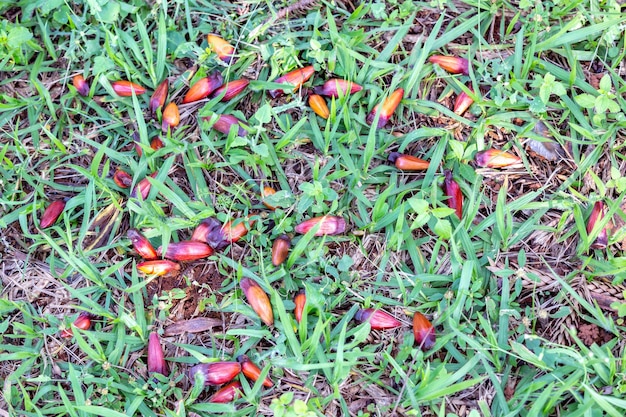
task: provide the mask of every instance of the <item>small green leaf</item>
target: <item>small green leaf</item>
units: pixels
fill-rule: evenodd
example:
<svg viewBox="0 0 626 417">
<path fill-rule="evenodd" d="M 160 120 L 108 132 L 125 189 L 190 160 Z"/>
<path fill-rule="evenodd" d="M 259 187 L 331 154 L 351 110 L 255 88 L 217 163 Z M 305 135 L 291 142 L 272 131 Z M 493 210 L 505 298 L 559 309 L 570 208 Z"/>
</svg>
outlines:
<svg viewBox="0 0 626 417">
<path fill-rule="evenodd" d="M 377 19 L 382 19 L 386 17 L 387 15 L 386 11 L 387 7 L 388 6 L 384 3 L 376 3 L 372 4 L 370 9 L 373 16 Z"/>
<path fill-rule="evenodd" d="M 32 33 L 26 28 L 22 26 L 17 26 L 10 29 L 8 33 L 7 42 L 8 46 L 13 49 L 14 48 L 18 48 L 26 42 L 30 41 L 33 37 Z"/>
<path fill-rule="evenodd" d="M 46 16 L 47 15 L 52 11 L 64 5 L 65 1 L 66 0 L 47 0 L 41 4 L 40 10 L 42 14 L 42 15 Z"/>
<path fill-rule="evenodd" d="M 610 173 L 612 179 L 616 180 L 620 178 L 621 178 L 621 174 L 619 170 L 615 166 L 611 166 Z"/>
<path fill-rule="evenodd" d="M 87 0 L 87 4 L 89 5 L 90 11 L 91 14 L 94 15 L 99 14 L 102 9 L 98 1 L 94 0 Z"/>
<path fill-rule="evenodd" d="M 529 110 L 534 113 L 542 113 L 546 111 L 546 106 L 544 102 L 540 99 L 533 99 L 529 106 Z"/>
<path fill-rule="evenodd" d="M 575 99 L 576 103 L 585 108 L 589 109 L 594 107 L 596 98 L 592 95 L 590 94 L 584 93 L 575 97 Z"/>
<path fill-rule="evenodd" d="M 615 301 L 617 302 L 613 302 L 610 306 L 612 309 L 617 310 L 619 318 L 620 317 L 625 317 L 626 315 L 626 303 L 621 303 L 623 302 Z"/>
<path fill-rule="evenodd" d="M 438 208 L 433 208 L 432 213 L 435 217 L 440 218 L 444 218 L 449 216 L 455 213 L 455 210 L 448 207 L 442 207 Z"/>
<path fill-rule="evenodd" d="M 253 117 L 261 124 L 266 124 L 270 122 L 272 118 L 272 109 L 270 105 L 269 104 L 265 104 L 259 108 Z"/>
<path fill-rule="evenodd" d="M 250 143 L 249 142 L 247 138 L 238 136 L 239 135 L 235 135 L 231 138 L 230 135 L 227 140 L 228 140 L 228 147 L 231 148 L 246 146 Z"/>
<path fill-rule="evenodd" d="M 463 157 L 465 144 L 466 143 L 455 140 L 449 140 L 448 143 L 456 159 L 460 160 L 464 158 Z"/>
<path fill-rule="evenodd" d="M 70 13 L 68 6 L 62 5 L 62 6 L 55 10 L 53 14 L 53 17 L 54 21 L 63 25 L 67 24 L 69 20 L 68 15 L 69 17 Z M 87 54 L 89 52 L 86 47 Z"/>
<path fill-rule="evenodd" d="M 599 88 L 601 92 L 606 93 L 610 92 L 612 86 L 611 79 L 609 75 L 610 74 L 605 74 L 601 79 L 599 83 Z"/>
<path fill-rule="evenodd" d="M 295 200 L 293 195 L 291 191 L 285 190 L 280 190 L 274 194 L 264 197 L 263 201 L 272 206 L 277 207 L 285 208 L 290 206 L 294 204 Z"/>
<path fill-rule="evenodd" d="M 606 117 L 605 113 L 597 113 L 592 116 L 592 118 L 593 124 L 597 126 L 601 126 L 604 122 L 606 118 Z"/>
<path fill-rule="evenodd" d="M 428 207 L 429 209 L 429 205 L 427 201 L 416 197 L 413 197 L 407 200 L 407 201 L 415 213 L 420 214 L 429 212 Z"/>
<path fill-rule="evenodd" d="M 338 261 L 337 267 L 339 271 L 345 272 L 349 271 L 352 266 L 353 266 L 354 262 L 353 258 L 347 255 L 344 255 L 339 262 Z"/>
<path fill-rule="evenodd" d="M 115 66 L 113 62 L 110 58 L 103 56 L 99 56 L 94 59 L 93 70 L 94 75 L 101 74 L 106 72 L 114 68 Z"/>
<path fill-rule="evenodd" d="M 567 91 L 566 90 L 564 86 L 561 82 L 556 82 L 553 84 L 552 93 L 559 96 L 565 95 Z"/>
<path fill-rule="evenodd" d="M 120 6 L 119 2 L 113 0 L 106 3 L 99 14 L 99 17 L 102 22 L 111 24 L 115 23 L 118 19 L 120 11 Z"/>
<path fill-rule="evenodd" d="M 540 87 L 545 84 L 544 78 L 540 75 L 539 74 L 535 74 L 533 81 L 531 83 L 531 87 L 538 88 L 536 87 Z"/>
<path fill-rule="evenodd" d="M 269 150 L 266 144 L 260 144 L 258 145 L 253 145 L 251 146 L 251 150 L 258 155 L 263 158 L 269 158 Z"/>
<path fill-rule="evenodd" d="M 550 89 L 546 84 L 542 85 L 540 89 L 539 96 L 541 100 L 544 104 L 548 102 L 550 97 L 551 91 Z"/>
<path fill-rule="evenodd" d="M 554 313 L 550 315 L 551 318 L 556 319 L 565 317 L 571 314 L 571 310 L 570 307 L 566 306 L 562 306 Z"/>
<path fill-rule="evenodd" d="M 298 187 L 303 193 L 311 195 L 315 195 L 316 193 L 316 189 L 315 185 L 309 182 L 303 182 L 305 183 L 301 183 Z"/>
<path fill-rule="evenodd" d="M 549 73 L 548 72 L 544 78 L 544 85 L 549 85 L 551 86 L 556 80 L 555 76 L 553 74 Z"/>
<path fill-rule="evenodd" d="M 321 49 L 321 43 L 315 39 L 311 39 L 310 42 L 311 49 L 314 51 L 317 51 Z"/>
<path fill-rule="evenodd" d="M 293 408 L 296 415 L 301 415 L 307 412 L 307 406 L 305 402 L 299 399 L 297 399 L 294 403 Z"/>
<path fill-rule="evenodd" d="M 548 73 L 545 77 L 540 87 L 539 96 L 541 100 L 543 103 L 547 103 L 549 100 L 550 96 L 552 93 L 552 89 L 553 83 L 555 79 L 553 75 Z"/>
<path fill-rule="evenodd" d="M 430 218 L 430 214 L 428 213 L 422 213 L 417 216 L 417 217 L 413 222 L 410 227 L 411 230 L 414 230 L 424 225 L 428 222 Z"/>
<path fill-rule="evenodd" d="M 609 100 L 607 104 L 608 104 L 608 108 L 609 112 L 613 113 L 617 113 L 621 111 L 619 104 L 614 100 Z"/>
<path fill-rule="evenodd" d="M 601 95 L 596 98 L 595 107 L 595 109 L 597 113 L 605 113 L 611 106 L 612 100 L 611 100 L 605 95 Z M 618 109 L 619 111 L 619 106 Z"/>
<path fill-rule="evenodd" d="M 442 219 L 438 219 L 434 227 L 434 232 L 441 238 L 446 240 L 450 238 L 452 234 L 452 230 L 451 223 L 447 220 Z"/>
</svg>

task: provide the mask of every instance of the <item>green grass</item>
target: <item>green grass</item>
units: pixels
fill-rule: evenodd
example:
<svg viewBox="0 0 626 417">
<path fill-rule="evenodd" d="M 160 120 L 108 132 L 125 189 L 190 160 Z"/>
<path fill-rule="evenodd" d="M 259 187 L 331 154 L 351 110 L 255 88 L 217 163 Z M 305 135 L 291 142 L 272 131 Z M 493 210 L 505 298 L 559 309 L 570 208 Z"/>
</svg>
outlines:
<svg viewBox="0 0 626 417">
<path fill-rule="evenodd" d="M 2 297 L 0 304 L 0 409 L 17 416 L 338 415 L 482 416 L 625 415 L 624 315 L 626 159 L 624 155 L 626 116 L 624 13 L 619 2 L 440 1 L 422 2 L 375 1 L 353 9 L 350 2 L 318 2 L 273 20 L 288 3 L 97 1 L 67 3 L 58 1 L 0 3 L 0 270 Z M 184 264 L 178 277 L 146 277 L 138 271 L 127 228 L 137 228 L 157 246 L 188 239 L 196 225 L 209 216 L 224 222 L 251 216 L 257 220 L 243 239 L 206 259 Z M 227 102 L 212 99 L 181 107 L 181 125 L 165 135 L 146 109 L 151 93 L 166 76 L 170 82 L 168 99 L 180 103 L 190 84 L 216 70 L 227 80 L 251 79 L 246 92 Z M 241 376 L 243 396 L 228 405 L 207 403 L 215 390 L 189 378 L 186 370 L 198 363 L 232 359 L 246 353 L 276 384 L 270 390 Z M 307 90 L 334 76 L 363 85 L 361 92 L 329 100 L 330 119 L 318 118 L 307 105 Z M 242 277 L 254 279 L 270 296 L 275 319 L 272 328 L 262 324 L 238 285 Z M 339 236 L 294 235 L 294 226 L 308 218 L 328 214 L 344 217 L 350 228 Z M 273 101 L 267 93 L 277 76 L 313 64 L 317 73 L 303 88 Z M 375 105 L 400 86 L 405 96 L 385 129 L 371 128 L 364 120 Z M 472 161 L 476 152 L 493 147 L 513 152 L 523 160 L 518 167 L 482 170 Z M 425 353 L 414 345 L 410 318 L 419 310 L 436 324 L 437 344 Z M 160 332 L 171 375 L 148 375 L 146 353 L 149 332 Z M 380 331 L 353 320 L 359 308 L 382 308 L 403 322 L 400 329 Z M 455 217 L 442 190 L 444 168 L 452 171 L 464 194 L 464 218 Z M 131 173 L 134 186 L 152 173 L 150 195 L 142 202 L 111 180 L 117 167 Z M 464 56 L 472 63 L 469 75 L 452 75 L 426 59 L 433 54 Z M 394 150 L 430 161 L 427 171 L 413 174 L 397 170 L 386 158 Z M 216 33 L 236 47 L 237 61 L 227 65 L 209 50 L 205 37 Z M 222 134 L 210 128 L 220 114 L 231 114 L 246 122 L 247 135 Z M 284 232 L 293 237 L 290 255 L 281 268 L 271 265 L 271 243 Z M 69 199 L 61 216 L 51 228 L 39 229 L 42 213 L 51 200 Z M 148 88 L 145 96 L 117 97 L 110 82 L 125 78 Z M 554 162 L 529 151 L 528 140 L 549 141 L 565 150 Z M 169 335 L 172 323 L 200 317 L 210 320 L 211 329 Z M 73 329 L 73 338 L 59 337 L 83 310 L 95 315 L 90 330 Z M 453 113 L 454 98 L 473 87 L 475 104 L 463 115 Z M 604 201 L 607 213 L 588 234 L 586 225 L 595 201 Z M 295 322 L 293 296 L 306 288 L 307 303 L 302 322 Z M 79 72 L 91 83 L 89 98 L 78 95 L 71 80 Z M 267 210 L 258 196 L 265 185 L 279 190 L 270 200 L 277 210 Z M 604 227 L 610 227 L 608 248 L 590 249 Z M 159 136 L 166 145 L 155 152 L 149 143 Z M 536 129 L 539 120 L 548 128 L 545 136 Z M 138 137 L 142 156 L 136 154 L 133 137 Z"/>
</svg>

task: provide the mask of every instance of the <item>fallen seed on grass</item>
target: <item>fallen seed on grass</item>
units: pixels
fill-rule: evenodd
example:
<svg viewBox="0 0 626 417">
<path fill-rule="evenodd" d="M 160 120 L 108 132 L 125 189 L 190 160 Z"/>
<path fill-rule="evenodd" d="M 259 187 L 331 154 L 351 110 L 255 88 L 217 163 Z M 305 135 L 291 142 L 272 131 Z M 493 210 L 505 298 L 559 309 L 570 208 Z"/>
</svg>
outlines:
<svg viewBox="0 0 626 417">
<path fill-rule="evenodd" d="M 475 161 L 478 166 L 486 168 L 501 168 L 516 164 L 521 163 L 521 159 L 515 155 L 501 150 L 493 149 L 494 148 L 479 152 L 475 156 Z"/>
<path fill-rule="evenodd" d="M 182 100 L 182 104 L 185 104 L 197 101 L 205 98 L 209 96 L 209 95 L 223 84 L 223 76 L 217 70 L 207 77 L 202 78 L 192 85 Z"/>
<path fill-rule="evenodd" d="M 254 382 L 258 380 L 261 374 L 261 369 L 249 359 L 247 355 L 241 355 L 237 357 L 237 361 L 241 364 L 241 369 L 243 374 L 249 379 Z M 274 385 L 272 381 L 267 376 L 263 381 L 262 385 L 266 387 L 271 387 Z"/>
<path fill-rule="evenodd" d="M 157 150 L 163 148 L 165 145 L 162 140 L 158 137 L 156 137 L 151 141 L 150 146 L 151 148 L 156 151 Z"/>
<path fill-rule="evenodd" d="M 288 256 L 291 243 L 291 239 L 285 233 L 276 238 L 273 244 L 272 249 L 272 263 L 274 266 L 278 266 L 282 264 L 286 260 Z"/>
<path fill-rule="evenodd" d="M 72 81 L 74 86 L 79 94 L 85 97 L 89 95 L 90 86 L 89 85 L 81 74 L 78 74 L 73 77 Z"/>
<path fill-rule="evenodd" d="M 469 62 L 467 59 L 453 56 L 434 55 L 430 57 L 429 56 L 428 61 L 438 65 L 445 70 L 453 74 L 460 74 L 469 75 Z"/>
<path fill-rule="evenodd" d="M 148 275 L 152 275 L 161 276 L 180 271 L 180 264 L 167 260 L 152 260 L 143 262 L 137 264 L 137 269 L 144 273 Z"/>
<path fill-rule="evenodd" d="M 380 115 L 378 121 L 377 128 L 383 128 L 387 123 L 393 114 L 403 98 L 404 92 L 403 88 L 399 88 L 387 97 L 380 106 Z M 368 115 L 366 119 L 366 122 L 371 125 L 374 121 L 380 105 L 376 105 Z"/>
<path fill-rule="evenodd" d="M 308 103 L 311 108 L 316 114 L 324 119 L 328 119 L 330 113 L 329 109 L 325 100 L 321 95 L 315 94 L 311 94 L 308 99 Z"/>
<path fill-rule="evenodd" d="M 189 380 L 194 381 L 196 373 L 201 373 L 203 377 L 205 385 L 219 385 L 232 381 L 241 371 L 241 366 L 238 362 L 226 361 L 219 362 L 205 363 L 193 366 L 189 372 Z"/>
<path fill-rule="evenodd" d="M 207 40 L 210 48 L 218 57 L 218 58 L 227 63 L 231 63 L 233 59 L 234 47 L 225 40 L 219 36 L 211 34 L 207 35 Z"/>
<path fill-rule="evenodd" d="M 245 295 L 248 302 L 252 308 L 266 325 L 269 326 L 273 325 L 274 320 L 273 317 L 273 313 L 270 301 L 268 296 L 265 292 L 254 280 L 247 278 L 242 278 L 240 285 Z"/>
<path fill-rule="evenodd" d="M 78 316 L 73 323 L 73 326 L 79 329 L 84 330 L 89 330 L 91 326 L 91 322 L 93 315 L 87 312 L 83 311 Z M 73 331 L 71 327 L 66 329 L 61 332 L 60 337 L 65 338 L 69 338 L 73 336 Z"/>
<path fill-rule="evenodd" d="M 220 221 L 213 217 L 210 217 L 205 219 L 195 228 L 190 240 L 203 242 L 208 244 L 208 240 L 207 238 L 208 234 L 221 229 L 222 225 Z"/>
<path fill-rule="evenodd" d="M 434 328 L 432 324 L 423 314 L 419 312 L 415 312 L 413 322 L 414 343 L 418 344 L 420 348 L 424 351 L 431 349 L 434 345 L 436 341 L 436 338 Z"/>
<path fill-rule="evenodd" d="M 305 234 L 310 230 L 319 225 L 319 227 L 313 236 L 336 235 L 345 232 L 346 228 L 346 222 L 342 217 L 327 215 L 309 219 L 295 226 L 296 233 Z"/>
<path fill-rule="evenodd" d="M 164 357 L 164 353 L 162 347 L 160 339 L 157 332 L 151 332 L 149 336 L 148 346 L 147 361 L 147 367 L 149 373 L 159 373 L 163 375 L 168 375 L 168 367 Z"/>
<path fill-rule="evenodd" d="M 118 168 L 114 174 L 113 177 L 114 182 L 121 188 L 125 189 L 131 186 L 132 184 L 132 176 L 126 172 Z"/>
<path fill-rule="evenodd" d="M 338 98 L 340 95 L 353 94 L 363 89 L 363 87 L 356 83 L 347 80 L 341 79 L 330 79 L 321 86 L 315 87 L 314 90 L 315 93 L 320 95 Z"/>
<path fill-rule="evenodd" d="M 361 309 L 357 311 L 355 318 L 357 321 L 364 322 L 369 321 L 371 328 L 376 330 L 391 329 L 399 327 L 403 324 L 390 314 L 383 310 L 371 308 L 366 309 Z"/>
<path fill-rule="evenodd" d="M 225 114 L 226 115 L 220 115 L 218 119 L 212 127 L 215 130 L 228 135 L 232 126 L 238 126 L 237 134 L 242 137 L 246 135 L 246 130 L 242 126 L 243 122 L 238 119 L 234 116 Z"/>
<path fill-rule="evenodd" d="M 40 221 L 40 228 L 43 229 L 47 228 L 53 225 L 57 220 L 60 216 L 64 209 L 66 204 L 66 200 L 57 200 L 48 205 L 43 214 Z"/>
<path fill-rule="evenodd" d="M 212 222 L 206 226 L 209 226 L 205 235 L 206 243 L 215 250 L 220 250 L 239 240 L 248 233 L 249 229 L 256 221 L 251 219 L 246 220 L 236 219 L 228 222 L 218 228 L 217 226 L 219 223 Z"/>
<path fill-rule="evenodd" d="M 601 221 L 605 215 L 605 204 L 601 201 L 597 201 L 594 205 L 586 227 L 587 234 L 591 234 L 597 222 Z M 593 249 L 605 249 L 608 244 L 608 236 L 607 229 L 605 226 L 600 232 L 598 236 L 589 248 Z"/>
<path fill-rule="evenodd" d="M 180 122 L 180 115 L 178 107 L 175 103 L 170 102 L 166 107 L 163 112 L 162 119 L 162 130 L 166 133 L 168 129 L 176 127 Z"/>
<path fill-rule="evenodd" d="M 459 219 L 463 218 L 462 217 L 463 195 L 459 185 L 453 178 L 451 170 L 445 170 L 445 178 L 443 186 L 444 193 L 448 198 L 445 203 L 451 208 L 454 209 L 456 214 Z"/>
<path fill-rule="evenodd" d="M 458 115 L 462 115 L 473 104 L 473 100 L 465 91 L 461 91 L 457 97 L 454 104 L 453 112 Z M 468 88 L 473 92 L 473 88 L 468 84 Z"/>
<path fill-rule="evenodd" d="M 158 257 L 157 253 L 150 241 L 137 230 L 135 229 L 129 229 L 127 232 L 127 237 L 130 239 L 134 249 L 140 256 L 147 260 L 153 260 Z"/>
<path fill-rule="evenodd" d="M 192 261 L 208 257 L 213 254 L 213 249 L 208 244 L 198 241 L 193 241 L 189 241 L 173 242 L 169 243 L 165 252 L 163 255 L 165 258 L 177 261 Z M 161 247 L 156 252 L 158 253 L 162 253 Z"/>
<path fill-rule="evenodd" d="M 306 293 L 304 289 L 303 289 L 298 292 L 294 298 L 295 309 L 294 312 L 295 318 L 298 323 L 300 323 L 302 319 L 303 312 L 306 305 Z"/>
<path fill-rule="evenodd" d="M 293 88 L 277 89 L 271 90 L 268 92 L 272 98 L 276 98 L 282 95 L 287 91 L 296 91 L 313 75 L 315 70 L 313 66 L 309 66 L 294 70 L 274 80 L 274 83 L 289 84 L 293 86 Z"/>
<path fill-rule="evenodd" d="M 130 195 L 131 198 L 137 198 L 140 194 L 143 201 L 148 197 L 151 188 L 151 184 L 147 177 L 138 183 L 132 191 Z M 156 170 L 150 177 L 154 178 L 157 174 Z"/>
<path fill-rule="evenodd" d="M 264 199 L 267 197 L 276 193 L 276 191 L 273 187 L 265 186 L 262 190 L 261 196 L 262 198 L 262 202 L 267 208 L 271 210 L 275 210 L 277 208 L 267 203 Z"/>
<path fill-rule="evenodd" d="M 239 94 L 248 86 L 249 82 L 247 79 L 240 79 L 229 82 L 217 89 L 212 93 L 211 97 L 219 97 L 223 92 L 224 94 L 220 101 L 225 102 L 231 100 Z"/>
<path fill-rule="evenodd" d="M 143 94 L 146 92 L 145 88 L 135 83 L 125 80 L 121 80 L 119 81 L 115 81 L 111 83 L 113 89 L 118 96 L 124 97 L 128 97 L 134 95 L 132 94 L 139 95 Z"/>
<path fill-rule="evenodd" d="M 236 398 L 240 397 L 243 391 L 241 383 L 237 380 L 226 385 L 217 391 L 210 397 L 209 402 L 214 403 L 226 403 L 234 401 Z"/>
<path fill-rule="evenodd" d="M 149 108 L 151 113 L 154 114 L 156 113 L 158 108 L 160 108 L 164 105 L 167 98 L 169 85 L 169 81 L 166 79 L 160 83 L 156 90 L 154 92 L 149 102 Z"/>
<path fill-rule="evenodd" d="M 422 171 L 428 169 L 429 165 L 429 162 L 413 156 L 399 153 L 397 152 L 391 152 L 388 157 L 388 160 L 394 164 L 396 168 L 401 170 L 408 171 Z"/>
</svg>

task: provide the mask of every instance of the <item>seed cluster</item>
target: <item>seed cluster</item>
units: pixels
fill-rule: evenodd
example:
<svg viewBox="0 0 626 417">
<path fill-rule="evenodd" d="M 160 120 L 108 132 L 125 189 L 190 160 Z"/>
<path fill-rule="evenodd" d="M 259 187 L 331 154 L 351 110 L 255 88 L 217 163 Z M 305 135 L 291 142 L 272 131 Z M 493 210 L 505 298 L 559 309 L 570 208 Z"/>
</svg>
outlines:
<svg viewBox="0 0 626 417">
<path fill-rule="evenodd" d="M 243 238 L 255 222 L 262 219 L 258 212 L 245 218 L 232 220 L 223 224 L 215 218 L 206 218 L 193 231 L 189 240 L 169 243 L 166 248 L 154 248 L 151 243 L 139 230 L 130 229 L 127 235 L 136 253 L 143 259 L 136 266 L 139 271 L 147 275 L 161 276 L 181 273 L 181 262 L 191 262 L 211 256 Z M 234 361 L 221 361 L 197 365 L 191 368 L 188 375 L 191 381 L 199 377 L 208 385 L 226 385 L 215 392 L 209 401 L 216 402 L 233 401 L 241 390 L 241 383 L 231 381 L 241 373 L 254 382 L 262 375 L 262 371 L 244 355 Z M 212 97 L 226 102 L 243 93 L 249 84 L 249 80 L 241 79 L 224 83 L 222 74 L 216 71 L 192 84 L 181 102 L 185 104 Z M 325 119 L 331 115 L 324 97 L 343 98 L 364 88 L 351 80 L 332 78 L 306 92 L 309 105 L 315 114 Z M 166 78 L 155 90 L 149 101 L 149 112 L 156 117 L 160 114 L 162 131 L 167 132 L 180 125 L 180 114 L 177 103 L 167 102 L 170 84 Z M 249 278 L 241 278 L 240 285 L 250 306 L 266 326 L 273 326 L 274 318 L 270 298 L 260 284 Z M 317 236 L 345 234 L 347 227 L 345 218 L 328 214 L 306 220 L 295 227 L 295 233 Z M 380 129 L 387 125 L 404 96 L 404 90 L 399 88 L 392 92 L 367 115 L 366 122 Z M 300 90 L 315 73 L 313 65 L 291 71 L 273 81 L 286 87 L 267 91 L 272 98 Z M 359 322 L 368 322 L 375 331 L 402 327 L 402 322 L 382 309 L 366 308 L 358 311 L 354 318 Z M 475 154 L 475 162 L 478 167 L 501 168 L 521 163 L 521 159 L 511 153 L 495 149 L 489 149 Z M 414 341 L 421 349 L 428 350 L 435 346 L 436 340 L 434 326 L 423 314 L 416 312 L 413 316 Z M 148 340 L 148 371 L 166 375 L 169 371 L 158 334 L 153 331 Z M 446 170 L 442 188 L 448 205 L 460 219 L 463 212 L 463 194 L 451 171 Z M 422 171 L 428 169 L 429 162 L 412 155 L 393 152 L 387 158 L 397 169 L 405 171 Z M 453 74 L 470 74 L 469 62 L 464 58 L 435 55 L 428 60 Z M 246 123 L 228 114 L 217 116 L 212 128 L 227 135 L 234 129 L 237 135 L 244 136 L 248 133 Z M 216 35 L 208 35 L 210 49 L 225 63 L 233 63 L 235 50 L 228 42 Z M 272 264 L 278 267 L 288 259 L 292 237 L 284 234 L 275 239 L 272 249 Z M 145 94 L 146 88 L 127 80 L 119 80 L 111 83 L 114 93 L 123 97 Z M 64 210 L 65 201 L 55 201 L 48 206 L 39 222 L 42 229 L 52 226 Z M 468 93 L 464 91 L 458 95 L 454 105 L 454 113 L 461 115 L 470 107 L 478 93 L 467 84 Z M 294 297 L 295 319 L 299 324 L 306 309 L 306 293 L 301 289 Z M 130 197 L 145 200 L 149 195 L 151 184 L 146 177 L 131 190 Z M 118 167 L 113 176 L 113 182 L 122 189 L 132 187 L 132 176 Z M 87 97 L 90 92 L 90 86 L 81 74 L 73 77 L 73 84 L 78 94 Z M 592 232 L 595 222 L 603 217 L 604 209 L 602 202 L 596 204 L 587 229 L 588 233 Z M 84 313 L 76 319 L 73 326 L 86 331 L 91 325 L 92 315 Z M 263 200 L 277 192 L 269 186 L 262 189 L 261 200 L 270 211 L 276 208 Z M 593 248 L 606 247 L 606 231 L 602 231 Z M 161 139 L 155 138 L 150 145 L 155 150 L 164 146 Z M 274 384 L 267 376 L 262 384 L 269 389 Z M 62 337 L 72 337 L 72 328 L 62 331 Z M 141 156 L 142 151 L 136 136 L 136 151 Z"/>
</svg>

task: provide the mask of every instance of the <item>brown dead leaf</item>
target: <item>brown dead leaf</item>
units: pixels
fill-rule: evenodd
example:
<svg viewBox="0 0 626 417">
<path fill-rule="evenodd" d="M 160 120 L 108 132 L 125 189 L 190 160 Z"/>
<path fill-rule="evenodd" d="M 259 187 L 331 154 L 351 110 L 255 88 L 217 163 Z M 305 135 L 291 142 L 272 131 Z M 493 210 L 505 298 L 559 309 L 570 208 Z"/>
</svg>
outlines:
<svg viewBox="0 0 626 417">
<path fill-rule="evenodd" d="M 507 382 L 504 391 L 505 399 L 510 400 L 515 394 L 516 387 L 517 383 L 517 379 L 515 377 L 511 376 L 510 376 Z"/>
<path fill-rule="evenodd" d="M 83 244 L 85 252 L 103 246 L 107 242 L 113 231 L 117 229 L 119 225 L 118 219 L 120 212 L 120 201 L 112 203 L 99 212 L 92 222 L 89 227 L 88 232 Z"/>
<path fill-rule="evenodd" d="M 541 141 L 530 139 L 526 143 L 529 149 L 537 154 L 542 157 L 550 161 L 555 161 L 561 159 L 565 155 L 563 150 L 561 146 L 556 142 L 551 140 L 545 139 Z"/>
<path fill-rule="evenodd" d="M 367 402 L 365 399 L 361 398 L 351 402 L 349 405 L 349 409 L 350 411 L 353 415 L 357 415 L 358 412 L 361 411 L 365 410 L 367 406 Z"/>
<path fill-rule="evenodd" d="M 200 317 L 181 321 L 172 324 L 166 327 L 164 333 L 165 336 L 171 336 L 180 335 L 187 332 L 190 333 L 198 333 L 223 325 L 220 320 L 204 317 Z"/>
<path fill-rule="evenodd" d="M 531 138 L 525 143 L 531 151 L 550 161 L 555 161 L 563 158 L 566 156 L 565 152 L 559 143 L 553 140 L 549 130 L 543 122 L 538 121 L 532 129 L 533 133 L 542 138 L 539 140 Z"/>
</svg>

